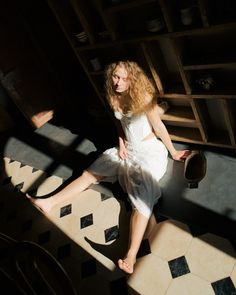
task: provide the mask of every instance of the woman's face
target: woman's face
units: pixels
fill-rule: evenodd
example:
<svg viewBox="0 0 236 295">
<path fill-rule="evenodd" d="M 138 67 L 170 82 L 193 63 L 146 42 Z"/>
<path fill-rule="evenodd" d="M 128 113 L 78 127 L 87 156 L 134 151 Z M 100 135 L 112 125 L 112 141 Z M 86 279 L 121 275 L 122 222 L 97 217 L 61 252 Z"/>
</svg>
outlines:
<svg viewBox="0 0 236 295">
<path fill-rule="evenodd" d="M 129 86 L 129 81 L 128 74 L 125 68 L 121 66 L 117 66 L 114 71 L 112 75 L 112 79 L 115 92 L 122 93 L 128 90 Z"/>
</svg>

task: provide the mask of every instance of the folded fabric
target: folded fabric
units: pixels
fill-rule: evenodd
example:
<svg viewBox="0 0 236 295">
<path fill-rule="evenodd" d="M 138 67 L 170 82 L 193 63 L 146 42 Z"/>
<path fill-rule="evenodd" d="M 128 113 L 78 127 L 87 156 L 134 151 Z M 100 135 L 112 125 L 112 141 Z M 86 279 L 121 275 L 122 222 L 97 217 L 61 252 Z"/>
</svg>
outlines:
<svg viewBox="0 0 236 295">
<path fill-rule="evenodd" d="M 184 166 L 184 176 L 185 178 L 188 182 L 188 187 L 191 188 L 196 188 L 198 187 L 198 183 L 205 177 L 207 164 L 206 159 L 202 151 L 194 150 L 193 150 L 187 158 L 186 158 Z"/>
</svg>

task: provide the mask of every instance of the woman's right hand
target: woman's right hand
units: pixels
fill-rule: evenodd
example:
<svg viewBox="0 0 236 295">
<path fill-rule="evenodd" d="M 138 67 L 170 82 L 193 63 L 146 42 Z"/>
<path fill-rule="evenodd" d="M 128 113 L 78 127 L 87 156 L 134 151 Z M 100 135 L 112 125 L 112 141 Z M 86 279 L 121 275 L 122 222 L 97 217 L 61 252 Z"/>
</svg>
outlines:
<svg viewBox="0 0 236 295">
<path fill-rule="evenodd" d="M 119 157 L 123 160 L 127 158 L 128 156 L 128 152 L 125 146 L 120 146 L 119 149 Z"/>
<path fill-rule="evenodd" d="M 128 156 L 128 152 L 126 148 L 125 141 L 123 138 L 124 137 L 119 136 L 119 157 L 123 160 L 127 158 Z"/>
</svg>

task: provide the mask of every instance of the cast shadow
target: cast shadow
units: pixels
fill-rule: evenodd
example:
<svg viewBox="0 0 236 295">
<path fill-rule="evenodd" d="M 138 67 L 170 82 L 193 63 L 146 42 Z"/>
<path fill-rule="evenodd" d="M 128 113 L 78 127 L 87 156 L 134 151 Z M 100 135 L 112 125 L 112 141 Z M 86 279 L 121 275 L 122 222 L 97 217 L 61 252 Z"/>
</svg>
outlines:
<svg viewBox="0 0 236 295">
<path fill-rule="evenodd" d="M 85 241 L 89 243 L 92 248 L 103 255 L 104 256 L 111 260 L 117 267 L 117 263 L 118 259 L 123 258 L 127 250 L 129 238 L 129 222 L 131 214 L 131 209 L 127 209 L 127 208 L 124 201 L 118 200 L 118 201 L 120 205 L 120 210 L 118 222 L 118 231 L 114 233 L 113 240 L 112 240 L 106 244 L 100 244 L 95 241 L 92 240 L 87 237 L 84 237 Z"/>
<path fill-rule="evenodd" d="M 166 175 L 160 180 L 160 184 L 162 191 L 162 197 L 159 203 L 154 209 L 154 214 L 158 222 L 159 215 L 185 223 L 196 232 L 211 233 L 220 236 L 229 240 L 236 250 L 236 234 L 235 229 L 236 223 L 234 219 L 230 218 L 229 212 L 225 212 L 225 215 L 217 213 L 210 209 L 193 202 L 185 197 L 192 191 L 190 190 L 195 190 L 196 194 L 206 193 L 202 188 L 208 184 L 210 170 L 207 169 L 205 178 L 199 182 L 198 188 L 188 188 L 188 184 L 184 177 L 184 163 L 179 162 L 169 159 L 168 167 Z"/>
</svg>

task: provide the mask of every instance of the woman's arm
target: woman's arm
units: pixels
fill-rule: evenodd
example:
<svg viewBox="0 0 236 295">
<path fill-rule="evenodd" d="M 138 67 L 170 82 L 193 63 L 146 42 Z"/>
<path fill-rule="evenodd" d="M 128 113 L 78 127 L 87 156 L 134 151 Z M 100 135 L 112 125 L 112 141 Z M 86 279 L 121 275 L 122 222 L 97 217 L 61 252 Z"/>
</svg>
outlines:
<svg viewBox="0 0 236 295">
<path fill-rule="evenodd" d="M 146 112 L 147 116 L 148 119 L 154 131 L 156 136 L 160 138 L 170 153 L 173 159 L 176 160 L 180 160 L 180 161 L 187 157 L 190 153 L 190 151 L 188 150 L 176 150 L 172 142 L 169 134 L 165 126 L 161 120 L 160 118 L 159 111 L 157 105 L 156 105 Z"/>
</svg>

